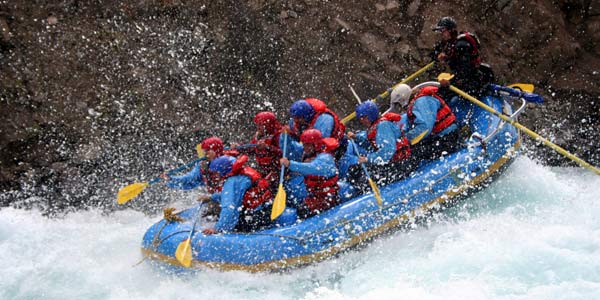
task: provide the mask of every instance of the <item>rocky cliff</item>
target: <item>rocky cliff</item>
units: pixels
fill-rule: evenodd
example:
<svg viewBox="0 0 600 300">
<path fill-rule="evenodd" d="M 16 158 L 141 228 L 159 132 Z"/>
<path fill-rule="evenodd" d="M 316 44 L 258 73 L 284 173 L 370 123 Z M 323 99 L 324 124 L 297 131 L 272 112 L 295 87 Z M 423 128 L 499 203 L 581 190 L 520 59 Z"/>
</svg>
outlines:
<svg viewBox="0 0 600 300">
<path fill-rule="evenodd" d="M 283 119 L 287 118 L 287 109 L 294 99 L 310 95 L 323 99 L 343 117 L 352 111 L 355 103 L 347 85 L 352 85 L 363 98 L 373 97 L 429 62 L 428 54 L 438 36 L 429 29 L 442 16 L 451 15 L 458 21 L 460 30 L 467 30 L 479 35 L 484 61 L 492 65 L 500 83 L 533 83 L 546 101 L 545 105 L 530 108 L 520 121 L 528 127 L 595 165 L 600 164 L 600 32 L 600 4 L 592 1 L 512 1 L 508 0 L 456 1 L 395 0 L 391 1 L 208 1 L 174 0 L 16 1 L 0 0 L 0 191 L 0 204 L 39 208 L 48 213 L 92 206 L 112 209 L 117 188 L 136 180 L 146 180 L 194 158 L 193 145 L 210 134 L 219 135 L 230 141 L 243 141 L 249 137 L 252 117 L 258 110 L 273 109 Z M 567 160 L 528 138 L 526 146 L 529 155 L 551 164 L 569 164 Z M 137 203 L 160 204 L 161 187 L 143 194 Z M 418 80 L 433 78 L 439 69 Z"/>
</svg>

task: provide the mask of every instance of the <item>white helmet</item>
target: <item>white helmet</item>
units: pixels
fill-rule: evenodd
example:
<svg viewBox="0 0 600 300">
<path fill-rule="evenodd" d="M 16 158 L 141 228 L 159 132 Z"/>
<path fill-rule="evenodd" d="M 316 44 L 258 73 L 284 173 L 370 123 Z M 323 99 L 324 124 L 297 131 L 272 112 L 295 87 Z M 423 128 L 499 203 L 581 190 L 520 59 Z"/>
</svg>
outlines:
<svg viewBox="0 0 600 300">
<path fill-rule="evenodd" d="M 405 84 L 401 84 L 394 88 L 391 94 L 391 105 L 396 104 L 401 106 L 405 106 L 407 105 L 409 100 L 412 93 L 412 91 L 411 87 Z"/>
</svg>

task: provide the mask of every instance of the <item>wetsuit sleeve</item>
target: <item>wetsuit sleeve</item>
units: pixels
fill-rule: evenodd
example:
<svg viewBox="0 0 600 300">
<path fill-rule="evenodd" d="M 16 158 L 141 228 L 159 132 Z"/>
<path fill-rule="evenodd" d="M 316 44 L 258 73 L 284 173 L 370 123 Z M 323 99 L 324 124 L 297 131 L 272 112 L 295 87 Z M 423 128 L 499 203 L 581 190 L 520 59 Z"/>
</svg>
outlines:
<svg viewBox="0 0 600 300">
<path fill-rule="evenodd" d="M 335 176 L 337 174 L 337 170 L 334 158 L 329 154 L 321 153 L 313 160 L 309 162 L 304 163 L 296 161 L 290 161 L 290 171 L 297 172 L 305 176 L 310 175 L 329 177 Z"/>
<path fill-rule="evenodd" d="M 437 116 L 437 112 L 440 106 L 439 101 L 433 97 L 429 96 L 421 96 L 415 102 L 413 108 L 413 113 L 415 118 L 406 135 L 412 146 L 428 136 L 433 128 Z"/>
<path fill-rule="evenodd" d="M 303 145 L 297 141 L 289 135 L 288 134 L 287 143 L 287 147 L 285 155 L 288 159 L 293 160 L 301 160 L 303 151 Z M 279 138 L 279 142 L 281 150 L 283 156 L 284 142 L 284 134 L 281 134 Z"/>
<path fill-rule="evenodd" d="M 334 118 L 328 113 L 322 113 L 317 119 L 314 124 L 314 128 L 320 131 L 324 139 L 325 138 L 331 137 L 331 136 L 334 126 Z"/>
<path fill-rule="evenodd" d="M 225 180 L 221 196 L 220 204 L 221 210 L 218 221 L 215 225 L 215 229 L 220 232 L 229 232 L 233 230 L 238 223 L 239 215 L 239 208 L 241 207 L 244 193 L 251 187 L 251 180 L 245 176 L 233 176 Z"/>
<path fill-rule="evenodd" d="M 390 162 L 393 156 L 396 151 L 396 147 L 397 133 L 399 134 L 399 130 L 394 128 L 395 125 L 392 122 L 384 121 L 377 124 L 377 132 L 376 139 L 377 151 L 370 153 L 366 156 L 370 164 L 384 164 Z"/>
<path fill-rule="evenodd" d="M 434 61 L 438 61 L 438 55 L 443 52 L 444 44 L 444 42 L 440 40 L 441 41 L 437 41 L 429 55 L 433 62 Z"/>
<path fill-rule="evenodd" d="M 187 173 L 180 176 L 174 176 L 170 177 L 170 179 L 166 184 L 167 187 L 175 189 L 188 190 L 193 189 L 199 186 L 204 186 L 205 184 L 203 176 L 201 170 L 201 163 L 198 163 L 192 170 Z"/>
</svg>

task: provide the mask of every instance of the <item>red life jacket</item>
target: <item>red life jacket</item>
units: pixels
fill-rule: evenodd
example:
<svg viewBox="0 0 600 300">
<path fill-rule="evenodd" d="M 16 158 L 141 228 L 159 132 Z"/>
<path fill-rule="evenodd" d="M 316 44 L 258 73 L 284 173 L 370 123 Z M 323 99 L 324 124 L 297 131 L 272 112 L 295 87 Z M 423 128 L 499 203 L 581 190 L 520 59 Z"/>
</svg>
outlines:
<svg viewBox="0 0 600 300">
<path fill-rule="evenodd" d="M 207 192 L 211 194 L 221 192 L 223 184 L 224 179 L 218 176 L 217 172 L 212 172 L 208 170 L 208 163 L 206 168 L 205 168 L 201 166 L 200 171 L 206 187 Z"/>
<path fill-rule="evenodd" d="M 260 141 L 264 142 L 268 146 L 263 149 L 260 149 L 257 147 L 254 148 L 254 152 L 257 163 L 262 172 L 265 176 L 271 171 L 279 168 L 279 159 L 282 155 L 282 152 L 279 148 L 279 140 L 280 132 L 273 133 L 275 134 L 265 136 L 259 139 L 255 136 L 250 143 L 256 144 Z"/>
<path fill-rule="evenodd" d="M 437 99 L 440 103 L 441 107 L 438 109 L 435 122 L 431 133 L 436 134 L 442 131 L 448 127 L 453 124 L 456 118 L 454 114 L 450 108 L 441 97 L 437 94 L 438 88 L 434 86 L 428 86 L 421 89 L 419 93 L 409 102 L 407 110 L 407 114 L 410 123 L 414 123 L 415 117 L 413 113 L 413 107 L 415 102 L 419 97 L 426 96 L 431 96 Z"/>
<path fill-rule="evenodd" d="M 315 124 L 319 116 L 324 113 L 331 115 L 334 119 L 334 126 L 331 133 L 330 137 L 340 141 L 343 139 L 345 132 L 345 126 L 340 120 L 338 116 L 334 112 L 329 109 L 323 101 L 315 98 L 306 98 L 305 101 L 309 103 L 312 107 L 315 113 L 307 128 L 304 130 L 314 128 L 314 124 Z M 291 129 L 291 134 L 298 139 L 301 133 L 299 129 L 297 124 L 294 124 L 294 128 Z"/>
<path fill-rule="evenodd" d="M 470 33 L 465 31 L 466 32 L 462 32 L 457 38 L 457 41 L 461 40 L 465 40 L 468 41 L 472 48 L 470 55 L 471 55 L 471 64 L 475 67 L 479 67 L 481 64 L 481 58 L 479 54 L 480 43 L 479 42 L 478 38 L 474 35 Z"/>
<path fill-rule="evenodd" d="M 389 121 L 395 123 L 399 122 L 401 119 L 401 115 L 396 113 L 388 112 L 383 115 L 374 122 L 372 123 L 367 132 L 367 137 L 373 147 L 378 150 L 376 143 L 377 125 L 382 121 Z M 402 136 L 396 140 L 396 151 L 394 155 L 391 160 L 393 162 L 403 160 L 409 158 L 411 154 L 410 143 L 404 134 L 404 133 L 401 127 Z"/>
<path fill-rule="evenodd" d="M 338 204 L 338 192 L 339 188 L 337 184 L 338 178 L 337 174 L 331 177 L 327 177 L 315 175 L 308 175 L 304 177 L 304 181 L 308 194 L 304 201 L 310 210 L 314 213 L 322 212 Z M 338 143 L 334 138 L 325 138 L 323 141 L 323 147 L 320 151 L 316 151 L 314 155 L 303 160 L 305 162 L 309 162 L 315 159 L 319 152 L 331 154 L 337 147 Z"/>
<path fill-rule="evenodd" d="M 252 182 L 251 187 L 244 193 L 242 204 L 243 208 L 252 210 L 263 204 L 267 203 L 273 200 L 273 196 L 270 190 L 268 181 L 263 178 L 259 172 L 252 168 L 244 165 L 248 160 L 248 156 L 242 154 L 234 163 L 231 171 L 225 178 L 238 175 L 244 175 L 250 178 Z"/>
</svg>

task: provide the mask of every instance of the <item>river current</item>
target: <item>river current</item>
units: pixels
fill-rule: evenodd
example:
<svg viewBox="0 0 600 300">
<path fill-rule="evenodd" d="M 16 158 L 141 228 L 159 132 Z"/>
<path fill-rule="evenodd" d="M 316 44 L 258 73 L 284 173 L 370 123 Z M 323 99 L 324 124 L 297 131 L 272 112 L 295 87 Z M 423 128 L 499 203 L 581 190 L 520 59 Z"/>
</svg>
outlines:
<svg viewBox="0 0 600 300">
<path fill-rule="evenodd" d="M 146 263 L 136 264 L 141 260 L 140 243 L 144 231 L 162 216 L 148 216 L 133 210 L 123 210 L 107 215 L 95 210 L 72 213 L 62 218 L 50 219 L 42 216 L 38 210 L 0 209 L 0 299 L 162 299 L 479 299 L 600 299 L 600 176 L 578 168 L 552 168 L 540 165 L 526 157 L 520 157 L 489 187 L 413 229 L 381 237 L 367 245 L 336 257 L 310 266 L 278 273 L 263 273 L 225 272 L 205 270 L 189 274 L 170 274 Z"/>
</svg>

